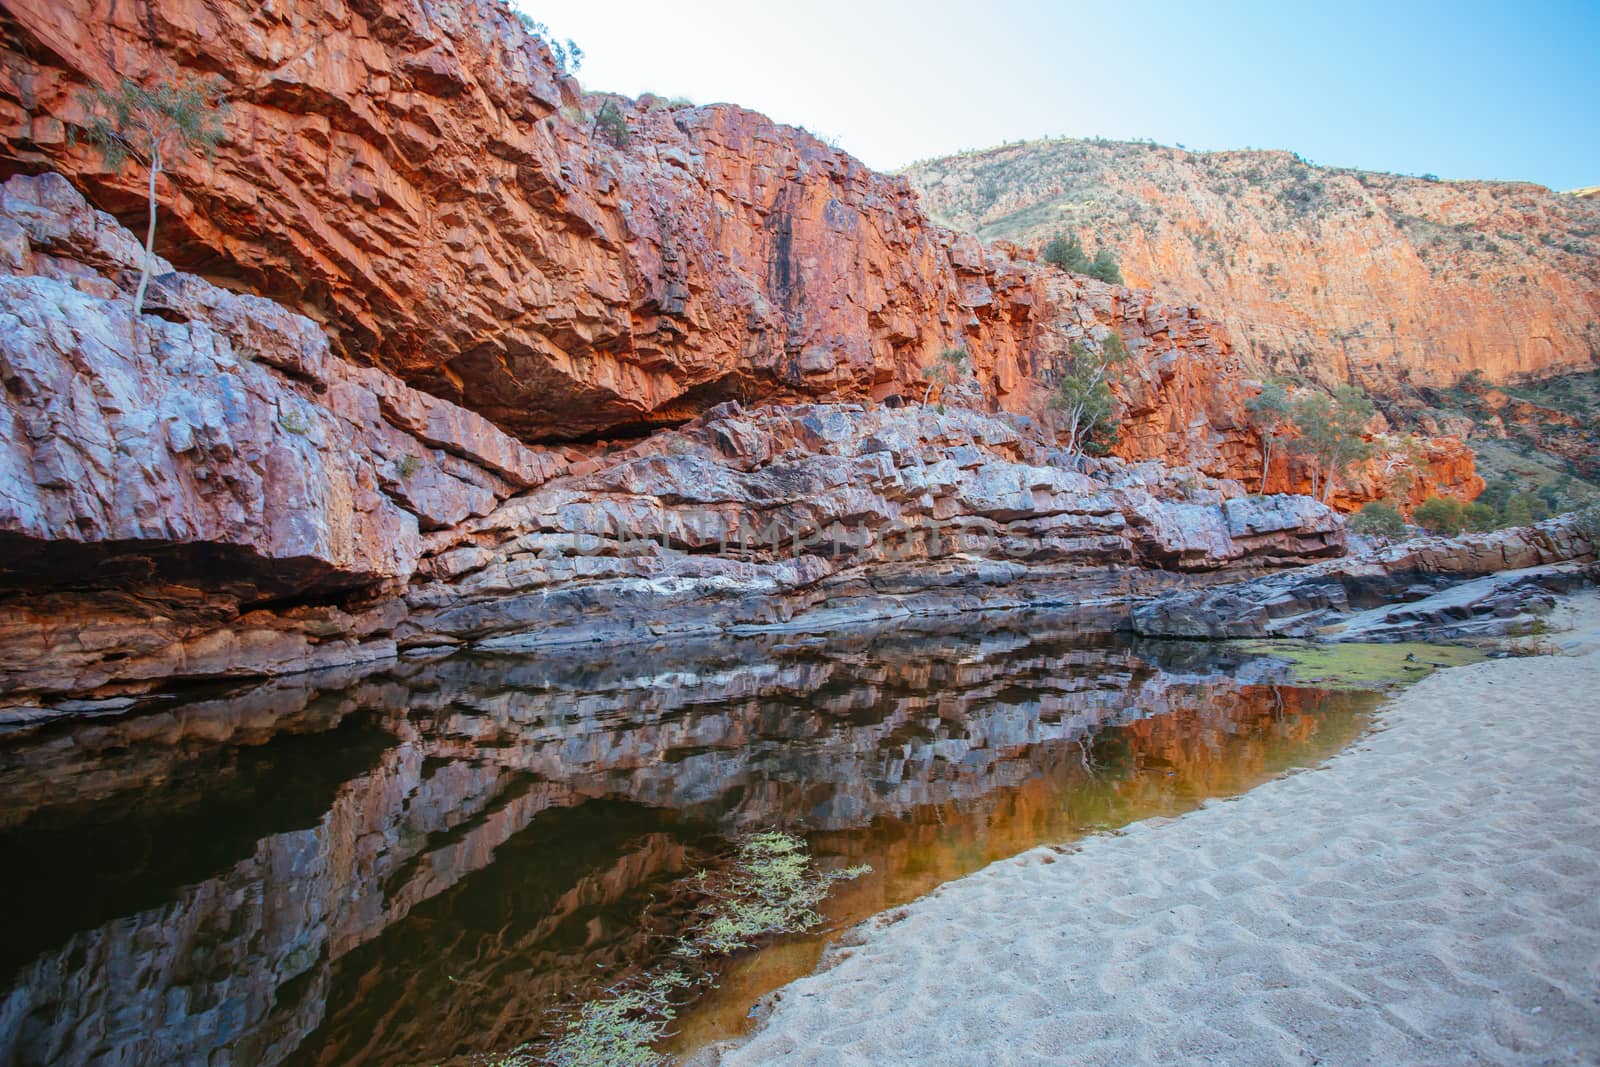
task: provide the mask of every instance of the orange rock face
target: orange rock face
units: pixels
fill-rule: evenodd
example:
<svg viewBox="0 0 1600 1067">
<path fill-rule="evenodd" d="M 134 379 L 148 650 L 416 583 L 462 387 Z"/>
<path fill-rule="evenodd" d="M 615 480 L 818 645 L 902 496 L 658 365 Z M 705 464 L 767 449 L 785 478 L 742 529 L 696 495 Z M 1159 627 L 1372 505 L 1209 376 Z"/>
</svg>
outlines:
<svg viewBox="0 0 1600 1067">
<path fill-rule="evenodd" d="M 882 397 L 909 389 L 944 346 L 968 346 L 994 390 L 1004 397 L 1026 372 L 1023 342 L 1037 306 L 1029 272 L 984 253 L 976 240 L 929 226 L 904 180 L 879 175 L 805 134 L 735 107 L 672 108 L 624 102 L 630 139 L 620 147 L 594 129 L 597 109 L 499 3 L 260 4 L 167 0 L 131 7 L 102 0 L 19 0 L 0 77 L 0 132 L 10 149 L 9 169 L 61 169 L 99 204 L 133 222 L 143 209 L 140 173 L 110 174 L 90 150 L 71 145 L 65 125 L 81 118 L 80 88 L 122 74 L 142 81 L 222 71 L 233 108 L 216 162 L 182 160 L 159 192 L 165 221 L 157 246 L 177 266 L 275 298 L 326 323 L 338 354 L 379 364 L 528 438 L 563 438 L 681 421 L 722 400 Z"/>
<path fill-rule="evenodd" d="M 1212 475 L 1251 479 L 1260 461 L 1256 437 L 1243 420 L 1246 369 L 1221 326 L 1192 305 L 1070 276 L 929 223 L 906 179 L 878 174 L 802 132 L 733 106 L 668 107 L 651 98 L 622 103 L 629 136 L 622 145 L 597 130 L 597 106 L 499 3 L 290 4 L 266 8 L 236 0 L 155 0 L 136 9 L 102 0 L 10 0 L 4 52 L 0 52 L 0 171 L 60 169 L 98 204 L 135 223 L 144 213 L 142 175 L 132 166 L 117 174 L 69 135 L 86 85 L 222 72 L 228 84 L 227 136 L 214 159 L 180 159 L 159 187 L 158 248 L 177 268 L 278 300 L 322 323 L 335 355 L 389 369 L 416 387 L 474 410 L 527 441 L 619 436 L 686 421 L 719 402 L 922 399 L 924 371 L 947 346 L 968 348 L 987 404 L 1018 412 L 1038 405 L 1035 377 L 1077 339 L 1119 331 L 1137 357 L 1137 371 L 1119 391 L 1126 410 L 1120 456 L 1193 465 Z"/>
<path fill-rule="evenodd" d="M 1407 385 L 1450 385 L 1474 369 L 1497 381 L 1590 369 L 1600 360 L 1600 202 L 1524 183 L 1440 181 L 1310 166 L 1284 152 L 1193 153 L 1158 146 L 1061 140 L 1011 146 L 920 164 L 907 172 L 935 219 L 976 233 L 1036 248 L 1057 232 L 1077 233 L 1091 252 L 1102 244 L 1116 250 L 1127 281 L 1217 314 L 1249 367 L 1337 384 L 1351 382 L 1389 394 Z"/>
<path fill-rule="evenodd" d="M 1408 516 L 1428 497 L 1438 496 L 1470 501 L 1483 491 L 1486 482 L 1475 471 L 1475 456 L 1470 447 L 1458 438 L 1448 436 L 1405 443 L 1385 436 L 1375 440 L 1376 456 L 1354 468 L 1336 483 L 1328 502 L 1341 511 L 1352 512 L 1378 499 L 1392 504 Z M 1304 457 L 1281 454 L 1274 459 L 1267 477 L 1267 492 L 1309 494 L 1313 485 L 1310 464 Z"/>
</svg>

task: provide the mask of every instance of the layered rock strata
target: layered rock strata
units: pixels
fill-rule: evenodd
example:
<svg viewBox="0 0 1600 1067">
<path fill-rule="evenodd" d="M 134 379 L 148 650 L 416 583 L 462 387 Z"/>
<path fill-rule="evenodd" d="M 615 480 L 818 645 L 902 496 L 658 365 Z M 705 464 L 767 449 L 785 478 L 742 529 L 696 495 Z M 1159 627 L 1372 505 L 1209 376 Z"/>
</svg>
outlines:
<svg viewBox="0 0 1600 1067">
<path fill-rule="evenodd" d="M 1089 248 L 1114 248 L 1129 282 L 1209 309 L 1252 368 L 1334 384 L 1350 382 L 1389 396 L 1417 386 L 1449 386 L 1474 370 L 1497 382 L 1594 369 L 1600 357 L 1600 203 L 1521 182 L 1446 181 L 1311 165 L 1288 152 L 1192 152 L 1165 146 L 1062 139 L 1013 145 L 921 163 L 906 172 L 934 219 L 991 240 L 1002 239 L 1038 249 L 1056 233 L 1077 233 Z"/>
<path fill-rule="evenodd" d="M 214 158 L 177 159 L 157 189 L 163 219 L 157 246 L 179 267 L 286 303 L 324 326 L 334 356 L 383 367 L 419 389 L 468 407 L 526 441 L 614 435 L 681 423 L 722 402 L 871 401 L 924 394 L 923 372 L 946 346 L 967 348 L 986 404 L 1015 412 L 1038 408 L 1036 381 L 1074 340 L 1119 331 L 1144 368 L 1121 392 L 1127 411 L 1119 456 L 1197 466 L 1216 477 L 1251 478 L 1260 453 L 1241 406 L 1247 393 L 1221 327 L 1193 306 L 1036 268 L 929 222 L 905 179 L 877 174 L 806 133 L 732 106 L 695 107 L 609 98 L 623 114 L 626 136 L 599 130 L 600 97 L 585 96 L 505 6 L 490 1 L 263 6 L 232 0 L 200 7 L 183 0 L 157 0 L 136 10 L 104 0 L 10 0 L 0 72 L 0 174 L 58 168 L 94 199 L 131 220 L 144 214 L 144 183 L 132 167 L 115 173 L 70 132 L 83 118 L 82 89 L 125 77 L 146 81 L 222 72 L 231 106 L 225 139 Z M 1365 478 L 1338 503 L 1351 508 L 1387 488 Z M 1439 491 L 1470 496 L 1470 479 L 1457 479 Z M 1300 484 L 1288 471 L 1277 490 Z"/>
<path fill-rule="evenodd" d="M 1575 512 L 1531 526 L 1450 538 L 1428 537 L 1368 550 L 1287 573 L 1210 588 L 1173 592 L 1136 607 L 1131 614 L 1134 631 L 1149 636 L 1192 638 L 1290 637 L 1388 640 L 1503 635 L 1553 606 L 1552 594 L 1569 592 L 1596 577 L 1595 561 L 1600 545 L 1593 518 Z M 1473 581 L 1445 593 L 1448 587 L 1487 575 L 1500 576 L 1493 580 Z"/>
<path fill-rule="evenodd" d="M 730 401 L 685 427 L 621 448 L 558 451 L 526 447 L 477 415 L 334 356 L 315 325 L 271 303 L 160 268 L 146 314 L 136 322 L 126 298 L 138 252 L 130 237 L 57 178 L 14 179 L 4 187 L 0 330 L 5 333 L 1 529 L 11 548 L 0 610 L 0 685 L 14 693 L 115 693 L 171 678 L 278 672 L 519 634 L 518 641 L 640 636 L 718 627 L 782 625 L 821 605 L 859 614 L 1023 603 L 1051 588 L 1121 597 L 1166 573 L 1280 565 L 1341 552 L 1344 528 L 1336 513 L 1302 497 L 1247 498 L 1239 484 L 1161 465 L 1068 457 L 1030 420 L 955 408 L 838 405 L 744 408 Z"/>
</svg>

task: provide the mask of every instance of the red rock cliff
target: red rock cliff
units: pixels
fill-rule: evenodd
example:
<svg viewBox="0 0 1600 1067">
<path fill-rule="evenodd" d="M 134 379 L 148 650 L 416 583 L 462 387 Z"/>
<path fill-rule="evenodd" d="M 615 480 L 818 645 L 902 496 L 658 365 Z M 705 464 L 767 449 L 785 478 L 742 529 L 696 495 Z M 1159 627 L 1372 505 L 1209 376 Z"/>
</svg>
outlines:
<svg viewBox="0 0 1600 1067">
<path fill-rule="evenodd" d="M 1374 392 L 1391 393 L 1403 385 L 1449 385 L 1474 369 L 1497 381 L 1593 369 L 1600 360 L 1600 202 L 1525 183 L 1444 181 L 1312 166 L 1285 152 L 1191 152 L 1161 146 L 1062 139 L 1008 146 L 918 164 L 906 171 L 934 218 L 992 239 L 1005 239 L 1036 248 L 1057 232 L 1077 233 L 1091 251 L 1102 244 L 1116 250 L 1128 282 L 1198 306 L 1221 318 L 1249 366 L 1335 384 L 1352 381 Z"/>
<path fill-rule="evenodd" d="M 325 322 L 340 355 L 378 363 L 442 397 L 461 401 L 527 437 L 564 437 L 682 420 L 723 399 L 856 398 L 900 392 L 944 346 L 967 345 L 1002 395 L 1023 375 L 1025 324 L 1034 313 L 1030 273 L 986 255 L 975 240 L 929 226 L 904 180 L 879 175 L 810 136 L 735 107 L 672 108 L 624 103 L 631 137 L 623 147 L 594 132 L 595 98 L 585 99 L 506 9 L 493 3 L 304 4 L 268 7 L 231 0 L 9 2 L 0 122 L 12 169 L 62 169 L 98 203 L 134 219 L 143 199 L 137 173 L 114 174 L 67 136 L 85 83 L 222 71 L 234 109 L 216 162 L 186 160 L 159 192 L 166 221 L 158 248 L 178 266 L 276 298 Z"/>
<path fill-rule="evenodd" d="M 1084 334 L 1124 333 L 1140 367 L 1121 395 L 1128 408 L 1121 455 L 1194 465 L 1216 476 L 1250 478 L 1260 456 L 1242 416 L 1243 368 L 1218 325 L 1192 306 L 1163 304 L 1148 292 L 1101 285 L 1019 261 L 928 222 L 906 180 L 877 174 L 806 134 L 736 107 L 667 107 L 652 99 L 624 102 L 626 144 L 596 133 L 598 104 L 558 71 L 547 50 L 498 4 L 356 3 L 262 7 L 235 0 L 153 0 L 131 5 L 99 0 L 5 0 L 5 46 L 0 67 L 0 172 L 59 169 L 99 204 L 137 220 L 144 209 L 140 175 L 113 172 L 69 135 L 86 84 L 222 72 L 232 107 L 216 159 L 182 160 L 161 187 L 158 250 L 180 268 L 277 300 L 322 322 L 335 355 L 392 370 L 414 386 L 472 409 L 526 440 L 568 439 L 678 424 L 722 401 L 856 400 L 922 393 L 921 371 L 947 345 L 969 348 L 989 403 L 1024 411 L 1037 399 L 1028 378 Z"/>
</svg>

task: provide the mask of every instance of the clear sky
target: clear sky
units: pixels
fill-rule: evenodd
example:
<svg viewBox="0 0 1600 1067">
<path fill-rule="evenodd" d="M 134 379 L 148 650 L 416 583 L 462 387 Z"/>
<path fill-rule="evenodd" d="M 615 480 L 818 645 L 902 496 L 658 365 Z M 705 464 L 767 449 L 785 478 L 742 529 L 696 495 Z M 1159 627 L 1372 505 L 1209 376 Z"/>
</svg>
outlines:
<svg viewBox="0 0 1600 1067">
<path fill-rule="evenodd" d="M 1600 184 L 1600 0 L 1538 3 L 1305 2 L 1017 2 L 986 5 L 948 1 L 813 0 L 804 3 L 751 0 L 587 0 L 563 5 L 517 0 L 520 7 L 587 51 L 580 79 L 588 89 L 688 97 L 699 103 L 734 102 L 826 136 L 877 169 L 892 169 L 921 158 L 1049 135 L 1143 138 L 1200 149 L 1256 147 L 1292 149 L 1318 163 L 1456 178 L 1526 179 L 1561 189 Z"/>
</svg>

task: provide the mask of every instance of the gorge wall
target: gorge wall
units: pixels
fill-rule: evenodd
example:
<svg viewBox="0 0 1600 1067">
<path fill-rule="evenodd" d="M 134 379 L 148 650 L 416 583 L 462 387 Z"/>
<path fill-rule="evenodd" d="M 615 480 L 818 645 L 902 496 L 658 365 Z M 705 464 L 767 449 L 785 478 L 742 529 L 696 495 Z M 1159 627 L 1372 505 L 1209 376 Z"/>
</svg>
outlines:
<svg viewBox="0 0 1600 1067">
<path fill-rule="evenodd" d="M 620 146 L 594 129 L 599 99 L 586 98 L 507 8 L 497 2 L 302 4 L 268 8 L 235 0 L 49 4 L 11 0 L 0 90 L 0 130 L 12 169 L 66 172 L 95 203 L 134 220 L 144 202 L 140 175 L 114 172 L 68 136 L 84 85 L 222 72 L 233 111 L 216 159 L 182 160 L 159 192 L 167 223 L 158 250 L 181 268 L 279 300 L 327 326 L 335 355 L 383 366 L 424 390 L 468 406 L 527 439 L 564 439 L 678 423 L 723 400 L 863 399 L 908 391 L 943 346 L 969 346 L 991 390 L 1004 398 L 1031 369 L 1024 344 L 1040 298 L 1031 272 L 984 253 L 976 240 L 929 226 L 905 181 L 877 174 L 814 138 L 737 107 L 672 107 L 624 102 L 629 140 Z"/>
<path fill-rule="evenodd" d="M 1351 381 L 1375 393 L 1394 394 L 1409 385 L 1448 386 L 1475 369 L 1494 382 L 1593 369 L 1600 361 L 1600 202 L 1525 183 L 1436 180 L 1313 166 L 1286 152 L 1193 152 L 1156 145 L 1061 139 L 1005 146 L 917 164 L 904 172 L 935 219 L 989 239 L 1003 239 L 1036 249 L 1056 233 L 1077 233 L 1091 251 L 1100 245 L 1115 249 L 1128 282 L 1204 308 L 1221 319 L 1248 366 L 1334 385 Z"/>
<path fill-rule="evenodd" d="M 142 251 L 134 238 L 56 175 L 11 178 L 0 190 L 0 421 L 0 535 L 8 552 L 0 574 L 0 691 L 15 709 L 0 726 L 47 720 L 64 696 L 119 701 L 169 680 L 303 670 L 427 650 L 584 640 L 636 641 L 710 630 L 780 626 L 809 611 L 823 621 L 1125 596 L 1174 573 L 1281 565 L 1340 553 L 1345 531 L 1336 513 L 1304 496 L 1246 497 L 1239 483 L 1164 464 L 1066 456 L 1034 421 L 957 407 L 860 405 L 718 406 L 692 422 L 630 444 L 586 449 L 529 447 L 468 410 L 409 387 L 385 371 L 339 360 L 316 324 L 273 303 L 160 267 L 145 316 L 134 317 L 129 297 Z"/>
<path fill-rule="evenodd" d="M 232 0 L 157 0 L 121 6 L 102 0 L 6 0 L 0 86 L 0 173 L 60 170 L 97 204 L 131 221 L 142 218 L 144 189 L 135 167 L 115 173 L 72 135 L 86 85 L 222 73 L 232 109 L 216 157 L 179 160 L 158 189 L 163 221 L 157 248 L 177 267 L 281 302 L 322 324 L 334 356 L 387 369 L 422 391 L 466 406 L 527 441 L 633 433 L 690 419 L 720 402 L 860 401 L 923 394 L 922 371 L 949 345 L 970 350 L 986 402 L 1012 412 L 1039 408 L 1034 378 L 1077 339 L 1120 331 L 1141 367 L 1122 395 L 1129 409 L 1120 455 L 1196 466 L 1216 477 L 1249 477 L 1260 453 L 1241 406 L 1249 394 L 1223 331 L 1195 307 L 1034 267 L 929 223 L 905 179 L 877 174 L 810 135 L 733 106 L 694 107 L 625 101 L 626 145 L 596 131 L 599 98 L 586 97 L 502 4 L 352 3 L 265 8 Z M 1470 470 L 1443 490 L 1470 496 Z M 1273 485 L 1288 490 L 1300 481 L 1288 471 Z"/>
<path fill-rule="evenodd" d="M 1036 266 L 929 223 L 904 179 L 880 176 L 807 135 L 741 109 L 620 101 L 628 138 L 597 131 L 597 108 L 507 10 L 496 2 L 257 6 L 228 1 L 5 3 L 0 130 L 8 179 L 0 196 L 1 492 L 0 685 L 24 728 L 85 697 L 116 704 L 171 679 L 278 673 L 420 652 L 567 640 L 639 640 L 719 628 L 787 626 L 801 614 L 828 620 L 1124 596 L 1184 574 L 1279 566 L 1341 553 L 1343 525 L 1330 509 L 1302 497 L 1247 497 L 1238 479 L 1256 480 L 1260 446 L 1243 413 L 1252 388 L 1220 325 L 1195 307 Z M 85 86 L 127 76 L 154 81 L 216 72 L 227 80 L 226 135 L 214 158 L 183 159 L 159 186 L 161 261 L 142 317 L 131 314 L 139 243 L 97 204 L 141 216 L 139 176 L 111 171 L 71 135 Z M 1116 332 L 1132 353 L 1119 455 L 1101 461 L 1066 455 L 1037 420 L 1041 375 L 1078 341 Z M 1469 497 L 1477 488 L 1469 453 L 1447 437 L 1405 458 L 1422 482 Z M 927 393 L 922 370 L 957 344 L 972 353 L 976 381 Z M 1358 476 L 1334 502 L 1345 509 L 1390 490 L 1384 478 Z M 1266 489 L 1299 488 L 1304 472 L 1274 466 Z"/>
</svg>

